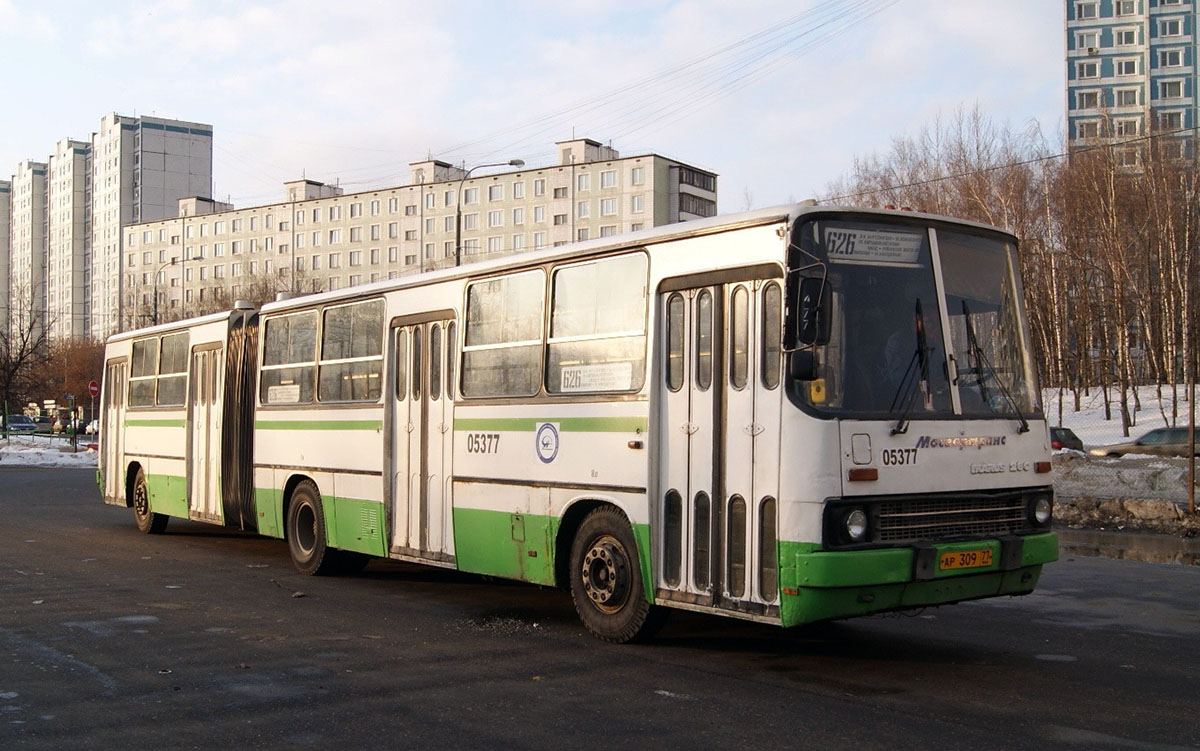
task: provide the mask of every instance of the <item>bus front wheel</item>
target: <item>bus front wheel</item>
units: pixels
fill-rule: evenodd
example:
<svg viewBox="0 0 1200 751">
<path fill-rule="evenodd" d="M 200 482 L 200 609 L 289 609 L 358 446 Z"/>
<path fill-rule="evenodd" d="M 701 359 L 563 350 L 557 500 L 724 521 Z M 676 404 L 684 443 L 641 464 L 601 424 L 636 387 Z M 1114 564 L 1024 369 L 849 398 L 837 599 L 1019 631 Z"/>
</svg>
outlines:
<svg viewBox="0 0 1200 751">
<path fill-rule="evenodd" d="M 134 512 L 137 529 L 143 534 L 163 534 L 169 520 L 169 516 L 151 511 L 147 481 L 143 470 L 139 467 L 134 482 L 132 496 L 132 505 Z"/>
<path fill-rule="evenodd" d="M 602 507 L 591 512 L 583 521 L 573 541 L 570 560 L 570 585 L 575 608 L 586 628 L 594 635 L 606 641 L 621 643 L 649 639 L 661 625 L 665 611 L 649 603 L 645 595 L 634 536 L 625 515 L 613 507 Z"/>
<path fill-rule="evenodd" d="M 336 567 L 336 551 L 326 545 L 326 527 L 319 492 L 311 481 L 305 480 L 297 485 L 293 492 L 288 510 L 286 531 L 289 550 L 295 567 L 305 575 L 325 575 L 333 572 Z"/>
</svg>

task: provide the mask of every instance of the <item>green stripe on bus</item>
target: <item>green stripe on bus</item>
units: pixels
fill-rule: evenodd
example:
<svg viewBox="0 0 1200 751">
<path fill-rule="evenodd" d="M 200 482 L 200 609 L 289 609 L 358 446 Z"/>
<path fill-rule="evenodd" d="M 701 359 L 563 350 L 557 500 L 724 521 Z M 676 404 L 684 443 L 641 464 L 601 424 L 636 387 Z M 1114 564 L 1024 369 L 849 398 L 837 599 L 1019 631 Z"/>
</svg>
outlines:
<svg viewBox="0 0 1200 751">
<path fill-rule="evenodd" d="M 381 420 L 260 420 L 255 422 L 255 428 L 261 430 L 368 430 L 377 431 L 382 430 L 383 424 Z"/>
<path fill-rule="evenodd" d="M 186 426 L 186 420 L 182 419 L 127 419 L 125 423 L 126 427 L 158 427 L 181 428 Z"/>
<path fill-rule="evenodd" d="M 455 418 L 454 429 L 458 431 L 499 431 L 536 432 L 538 424 L 555 423 L 561 432 L 645 432 L 649 426 L 645 417 L 569 417 L 540 419 L 520 418 Z"/>
</svg>

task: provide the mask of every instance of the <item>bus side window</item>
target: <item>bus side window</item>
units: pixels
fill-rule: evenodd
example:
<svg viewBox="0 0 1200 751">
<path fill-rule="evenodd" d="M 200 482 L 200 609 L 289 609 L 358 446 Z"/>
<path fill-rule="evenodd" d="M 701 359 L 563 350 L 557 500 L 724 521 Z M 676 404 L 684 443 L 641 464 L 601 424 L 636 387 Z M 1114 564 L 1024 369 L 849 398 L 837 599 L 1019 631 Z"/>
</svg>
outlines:
<svg viewBox="0 0 1200 751">
<path fill-rule="evenodd" d="M 457 327 L 455 322 L 451 321 L 446 325 L 446 336 L 447 340 L 446 351 L 446 398 L 453 400 L 456 392 L 457 352 Z"/>
<path fill-rule="evenodd" d="M 745 389 L 748 381 L 749 361 L 749 334 L 748 291 L 746 287 L 740 285 L 734 289 L 731 298 L 730 327 L 731 336 L 730 359 L 730 385 L 737 390 Z"/>
<path fill-rule="evenodd" d="M 413 327 L 412 352 L 412 360 L 411 397 L 415 402 L 421 398 L 422 364 L 422 336 L 423 332 L 421 326 Z"/>
<path fill-rule="evenodd" d="M 696 386 L 702 391 L 706 391 L 712 384 L 713 367 L 712 361 L 713 351 L 713 319 L 712 296 L 709 290 L 702 290 L 697 299 L 696 362 Z"/>
<path fill-rule="evenodd" d="M 440 324 L 435 323 L 431 325 L 430 336 L 430 345 L 429 349 L 430 369 L 429 396 L 433 400 L 439 400 L 441 393 L 442 357 L 443 353 L 442 340 L 442 329 Z"/>
</svg>

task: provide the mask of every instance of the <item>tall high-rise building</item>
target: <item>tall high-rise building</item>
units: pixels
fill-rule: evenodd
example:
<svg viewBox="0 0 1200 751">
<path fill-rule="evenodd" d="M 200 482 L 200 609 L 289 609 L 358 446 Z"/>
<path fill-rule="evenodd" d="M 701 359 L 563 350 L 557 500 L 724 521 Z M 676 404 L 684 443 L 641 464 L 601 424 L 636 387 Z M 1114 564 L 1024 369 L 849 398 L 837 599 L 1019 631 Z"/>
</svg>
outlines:
<svg viewBox="0 0 1200 751">
<path fill-rule="evenodd" d="M 1085 144 L 1126 141 L 1152 134 L 1160 134 L 1170 155 L 1187 156 L 1194 145 L 1197 122 L 1197 22 L 1200 3 L 1190 0 L 1066 0 L 1066 60 L 1068 141 L 1073 148 Z M 1127 166 L 1137 165 L 1138 149 L 1129 148 L 1116 150 L 1118 160 Z"/>
<path fill-rule="evenodd" d="M 127 117 L 112 113 L 102 117 L 100 128 L 91 138 L 91 188 L 90 275 L 87 335 L 102 338 L 121 330 L 123 266 L 122 227 L 129 224 L 160 220 L 177 215 L 179 199 L 191 196 L 205 198 L 211 197 L 212 177 L 212 127 L 204 124 L 151 117 Z"/>
<path fill-rule="evenodd" d="M 35 331 L 35 327 L 43 325 L 45 306 L 45 283 L 46 179 L 47 167 L 45 163 L 25 160 L 18 164 L 12 183 L 10 243 L 10 277 L 8 301 L 12 331 L 18 332 Z"/>
<path fill-rule="evenodd" d="M 9 289 L 11 224 L 11 193 L 12 185 L 10 181 L 0 179 L 0 327 L 7 327 L 9 319 L 8 311 L 10 295 Z"/>
<path fill-rule="evenodd" d="M 90 227 L 86 198 L 89 181 L 90 143 L 61 139 L 48 163 L 47 190 L 46 320 L 50 337 L 60 339 L 84 336 L 87 330 L 85 272 L 87 240 Z"/>
</svg>

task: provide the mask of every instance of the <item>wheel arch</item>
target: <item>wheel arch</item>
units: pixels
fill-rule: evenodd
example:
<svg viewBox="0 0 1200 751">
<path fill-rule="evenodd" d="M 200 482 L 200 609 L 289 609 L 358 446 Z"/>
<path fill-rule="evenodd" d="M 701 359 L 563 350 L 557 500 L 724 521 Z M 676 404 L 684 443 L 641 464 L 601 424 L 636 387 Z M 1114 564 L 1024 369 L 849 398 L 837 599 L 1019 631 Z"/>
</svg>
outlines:
<svg viewBox="0 0 1200 751">
<path fill-rule="evenodd" d="M 136 461 L 131 461 L 128 465 L 125 474 L 125 494 L 124 492 L 125 505 L 128 509 L 133 507 L 133 495 L 136 478 L 139 472 L 144 470 L 140 462 Z"/>
<path fill-rule="evenodd" d="M 319 485 L 314 478 L 306 474 L 298 472 L 290 475 L 285 483 L 281 496 L 280 518 L 280 528 L 284 539 L 287 540 L 289 511 L 295 489 L 301 482 L 310 481 L 320 495 L 321 491 Z"/>
<path fill-rule="evenodd" d="M 609 507 L 620 513 L 629 527 L 637 547 L 638 565 L 642 575 L 644 591 L 652 603 L 653 597 L 649 542 L 649 536 L 640 535 L 638 527 L 632 522 L 629 510 L 622 504 L 611 498 L 592 496 L 582 496 L 571 501 L 561 516 L 553 545 L 555 586 L 564 589 L 570 587 L 570 558 L 572 545 L 576 535 L 585 518 L 594 511 L 601 508 Z"/>
</svg>

